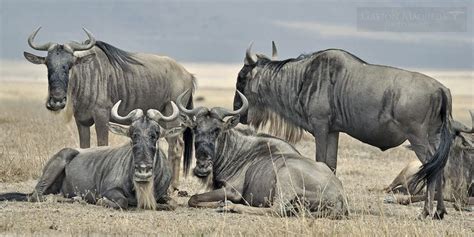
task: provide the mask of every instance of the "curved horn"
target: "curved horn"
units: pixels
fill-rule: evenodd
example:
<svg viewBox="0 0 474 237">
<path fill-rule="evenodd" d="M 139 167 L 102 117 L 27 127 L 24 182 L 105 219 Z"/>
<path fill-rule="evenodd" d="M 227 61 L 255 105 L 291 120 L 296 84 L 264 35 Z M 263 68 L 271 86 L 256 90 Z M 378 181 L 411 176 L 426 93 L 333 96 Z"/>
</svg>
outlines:
<svg viewBox="0 0 474 237">
<path fill-rule="evenodd" d="M 237 92 L 239 95 L 242 101 L 242 105 L 239 109 L 234 111 L 230 111 L 226 109 L 222 108 L 216 108 L 216 110 L 214 110 L 219 116 L 219 117 L 223 119 L 224 118 L 227 116 L 229 116 L 241 114 L 248 110 L 248 101 L 244 95 L 239 91 L 237 89 Z"/>
<path fill-rule="evenodd" d="M 244 62 L 247 65 L 252 65 L 256 63 L 257 61 L 257 59 L 256 55 L 251 53 L 251 50 L 253 43 L 252 41 L 246 51 L 246 54 Z"/>
<path fill-rule="evenodd" d="M 129 124 L 133 121 L 142 117 L 143 117 L 143 110 L 141 109 L 137 109 L 133 110 L 127 115 L 123 117 L 118 114 L 118 109 L 122 101 L 120 99 L 113 107 L 111 110 L 111 117 L 116 121 L 120 123 L 127 124 Z"/>
<path fill-rule="evenodd" d="M 177 97 L 176 102 L 179 109 L 181 111 L 185 114 L 192 117 L 193 116 L 197 114 L 200 110 L 204 109 L 204 107 L 197 107 L 193 109 L 188 109 L 182 104 L 182 100 L 183 96 L 187 94 L 189 91 L 189 89 L 188 89 L 182 93 Z"/>
<path fill-rule="evenodd" d="M 453 121 L 453 127 L 456 132 L 473 133 L 474 133 L 474 111 L 472 110 L 469 111 L 471 116 L 472 122 L 471 128 L 470 128 L 463 124 L 457 121 Z"/>
<path fill-rule="evenodd" d="M 82 51 L 91 49 L 94 45 L 95 45 L 96 41 L 94 37 L 91 32 L 90 32 L 85 28 L 83 28 L 89 39 L 89 43 L 87 44 L 82 44 L 75 42 L 70 42 L 66 44 L 65 43 L 65 47 L 69 47 L 73 51 Z"/>
<path fill-rule="evenodd" d="M 276 46 L 274 41 L 272 41 L 272 60 L 277 60 L 278 58 L 278 54 Z"/>
<path fill-rule="evenodd" d="M 171 103 L 173 110 L 172 114 L 169 116 L 165 116 L 159 111 L 155 109 L 151 109 L 147 110 L 147 116 L 151 119 L 157 122 L 162 121 L 167 121 L 167 122 L 175 120 L 178 116 L 179 114 L 179 110 L 175 103 L 172 100 Z"/>
<path fill-rule="evenodd" d="M 50 42 L 40 45 L 36 45 L 33 43 L 34 39 L 41 28 L 41 26 L 34 31 L 33 32 L 28 38 L 28 43 L 30 47 L 36 50 L 44 51 L 48 51 L 48 50 L 51 46 L 55 44 L 55 43 Z"/>
</svg>

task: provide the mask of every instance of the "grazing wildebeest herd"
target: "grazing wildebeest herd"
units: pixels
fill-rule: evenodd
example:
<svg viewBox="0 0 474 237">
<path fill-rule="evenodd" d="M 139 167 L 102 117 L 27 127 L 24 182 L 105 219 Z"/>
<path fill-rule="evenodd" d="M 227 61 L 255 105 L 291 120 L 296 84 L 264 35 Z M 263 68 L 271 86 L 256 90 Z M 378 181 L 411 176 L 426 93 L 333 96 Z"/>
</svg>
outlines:
<svg viewBox="0 0 474 237">
<path fill-rule="evenodd" d="M 385 191 L 392 193 L 399 192 L 409 195 L 406 199 L 387 199 L 387 202 L 406 204 L 417 201 L 425 202 L 420 218 L 430 217 L 441 220 L 447 212 L 443 200 L 453 200 L 463 206 L 469 205 L 473 187 L 473 146 L 471 134 L 474 130 L 452 119 L 452 100 L 450 90 L 434 79 L 422 74 L 392 67 L 370 64 L 342 49 L 329 49 L 278 61 L 276 45 L 272 42 L 272 57 L 252 53 L 251 44 L 245 52 L 244 64 L 237 76 L 233 110 L 217 107 L 193 107 L 193 95 L 196 89 L 196 78 L 172 58 L 150 54 L 126 52 L 102 41 L 98 41 L 84 28 L 89 39 L 82 43 L 72 42 L 61 44 L 51 42 L 39 45 L 34 43 L 39 27 L 27 38 L 30 48 L 47 52 L 46 58 L 24 52 L 25 59 L 36 64 L 46 64 L 48 71 L 48 96 L 45 107 L 52 111 L 66 110 L 66 117 L 74 117 L 78 129 L 80 148 L 62 148 L 48 160 L 32 193 L 15 192 L 0 194 L 0 201 L 43 201 L 48 194 L 61 194 L 67 201 L 82 200 L 90 203 L 118 209 L 137 208 L 173 211 L 177 205 L 172 197 L 179 188 L 179 176 L 182 158 L 183 173 L 187 175 L 191 169 L 193 157 L 196 161 L 192 172 L 207 188 L 206 192 L 191 195 L 187 206 L 195 208 L 215 208 L 220 211 L 284 217 L 305 214 L 315 217 L 340 218 L 349 216 L 350 208 L 342 184 L 336 174 L 339 133 L 343 132 L 363 142 L 379 148 L 383 151 L 400 145 L 408 140 L 419 161 L 408 165 Z M 314 135 L 316 143 L 316 159 L 305 158 L 292 144 L 301 139 L 305 131 Z M 114 133 L 128 137 L 129 142 L 120 146 L 108 146 L 108 130 Z M 90 148 L 90 127 L 95 124 L 98 147 Z M 169 147 L 167 157 L 159 147 L 159 138 L 165 138 Z M 265 129 L 271 134 L 256 132 Z M 438 206 L 433 210 L 435 199 Z"/>
</svg>

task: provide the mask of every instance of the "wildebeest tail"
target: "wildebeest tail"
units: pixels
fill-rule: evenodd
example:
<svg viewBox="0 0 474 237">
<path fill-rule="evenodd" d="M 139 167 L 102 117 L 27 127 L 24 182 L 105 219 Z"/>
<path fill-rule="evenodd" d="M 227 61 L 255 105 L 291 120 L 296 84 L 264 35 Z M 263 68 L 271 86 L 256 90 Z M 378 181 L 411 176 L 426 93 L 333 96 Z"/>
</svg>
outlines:
<svg viewBox="0 0 474 237">
<path fill-rule="evenodd" d="M 17 192 L 11 192 L 13 193 L 8 193 L 0 194 L 0 201 L 28 201 L 30 194 L 21 193 Z"/>
<path fill-rule="evenodd" d="M 187 128 L 186 128 L 183 134 L 184 146 L 184 162 L 183 167 L 184 175 L 187 176 L 189 172 L 191 165 L 193 153 L 193 135 L 192 131 L 189 127 Z M 191 94 L 187 103 L 186 108 L 188 109 L 192 109 L 193 107 L 193 95 Z"/>
<path fill-rule="evenodd" d="M 442 173 L 447 161 L 454 136 L 454 133 L 451 132 L 451 110 L 452 106 L 451 99 L 448 95 L 448 92 L 441 90 L 442 97 L 440 114 L 442 121 L 440 132 L 440 142 L 438 147 L 436 151 L 431 160 L 429 160 L 426 164 L 422 165 L 420 169 L 414 176 L 413 182 L 410 183 L 410 189 L 418 191 L 426 185 L 426 184 L 434 182 Z"/>
</svg>

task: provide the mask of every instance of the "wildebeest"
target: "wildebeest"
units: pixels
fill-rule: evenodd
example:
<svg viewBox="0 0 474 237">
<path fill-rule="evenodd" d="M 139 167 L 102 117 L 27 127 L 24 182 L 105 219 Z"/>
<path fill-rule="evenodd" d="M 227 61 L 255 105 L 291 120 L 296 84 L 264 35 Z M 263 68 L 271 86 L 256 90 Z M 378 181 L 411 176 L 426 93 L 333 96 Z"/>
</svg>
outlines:
<svg viewBox="0 0 474 237">
<path fill-rule="evenodd" d="M 62 194 L 65 198 L 82 197 L 86 202 L 103 205 L 108 207 L 125 209 L 130 206 L 135 206 L 146 209 L 158 209 L 169 210 L 175 208 L 174 201 L 168 197 L 167 193 L 172 177 L 172 171 L 169 163 L 164 153 L 158 146 L 158 138 L 165 136 L 176 136 L 182 133 L 181 127 L 166 130 L 158 124 L 162 121 L 166 122 L 176 120 L 179 115 L 179 111 L 175 104 L 171 102 L 173 114 L 164 117 L 158 110 L 150 109 L 144 114 L 143 110 L 137 109 L 130 112 L 127 116 L 123 117 L 118 114 L 118 110 L 121 100 L 113 106 L 111 115 L 114 120 L 130 126 L 110 123 L 109 126 L 112 132 L 130 137 L 131 141 L 121 146 L 115 147 L 102 147 L 83 149 L 66 148 L 57 153 L 48 161 L 38 182 L 33 192 L 29 194 L 17 193 L 9 193 L 0 195 L 0 200 L 37 201 L 42 201 L 47 194 Z"/>
<path fill-rule="evenodd" d="M 270 59 L 266 56 L 252 53 L 251 46 L 247 49 L 243 67 L 237 77 L 236 89 L 244 93 L 250 104 L 248 112 L 242 116 L 240 122 L 260 128 L 270 122 L 270 130 L 283 136 L 290 141 L 297 141 L 301 136 L 303 130 L 310 132 L 316 139 L 316 160 L 327 164 L 332 170 L 336 171 L 339 132 L 344 132 L 361 141 L 384 150 L 398 146 L 408 139 L 420 161 L 425 164 L 416 177 L 419 182 L 426 180 L 428 190 L 422 217 L 431 216 L 442 219 L 446 211 L 442 199 L 438 199 L 436 212 L 433 216 L 433 205 L 435 185 L 440 187 L 442 170 L 446 162 L 453 137 L 451 110 L 452 105 L 450 91 L 436 80 L 422 74 L 392 67 L 370 64 L 344 50 L 330 49 L 279 61 Z M 240 107 L 242 103 L 236 92 L 234 99 L 234 108 Z"/>
<path fill-rule="evenodd" d="M 46 102 L 46 109 L 53 111 L 58 111 L 64 108 L 67 102 L 66 115 L 69 119 L 73 113 L 78 130 L 81 148 L 90 148 L 90 126 L 95 125 L 97 136 L 97 142 L 99 146 L 108 145 L 108 132 L 107 123 L 111 120 L 109 111 L 119 99 L 124 100 L 118 112 L 127 113 L 136 108 L 144 110 L 157 109 L 164 113 L 171 113 L 172 107 L 164 102 L 174 101 L 179 94 L 188 89 L 194 91 L 195 87 L 195 77 L 174 60 L 168 57 L 150 54 L 126 52 L 102 41 L 96 41 L 92 34 L 84 29 L 89 38 L 84 44 L 73 42 L 59 44 L 51 42 L 39 45 L 35 44 L 34 40 L 41 26 L 29 36 L 28 41 L 31 48 L 42 51 L 47 51 L 47 57 L 42 57 L 24 52 L 25 59 L 35 64 L 46 64 L 48 72 L 49 95 Z M 178 137 L 167 139 L 169 145 L 168 156 L 172 161 L 174 174 L 172 186 L 177 189 L 179 174 L 180 161 L 183 141 Z M 185 152 L 192 146 L 191 135 L 190 131 L 184 131 L 184 146 Z M 188 108 L 192 108 L 192 94 L 186 98 Z M 179 124 L 177 121 L 163 126 L 170 128 Z"/>
<path fill-rule="evenodd" d="M 185 124 L 192 129 L 195 138 L 196 166 L 193 171 L 194 175 L 208 182 L 212 191 L 194 195 L 187 201 L 190 207 L 218 207 L 220 201 L 229 201 L 233 203 L 223 207 L 227 210 L 240 213 L 277 215 L 282 216 L 297 214 L 308 211 L 314 216 L 341 217 L 348 213 L 341 183 L 325 164 L 303 157 L 293 146 L 278 138 L 263 134 L 257 135 L 247 131 L 241 131 L 234 128 L 238 123 L 240 114 L 244 112 L 249 107 L 247 101 L 243 95 L 239 93 L 243 102 L 242 107 L 233 112 L 220 107 L 210 108 L 200 107 L 190 110 L 185 108 L 181 103 L 182 94 L 177 100 L 178 107 L 187 117 Z"/>
<path fill-rule="evenodd" d="M 443 186 L 444 190 L 444 200 L 455 202 L 455 207 L 459 208 L 466 205 L 474 205 L 474 191 L 474 146 L 471 138 L 468 137 L 471 135 L 458 134 L 454 140 L 444 172 L 444 182 Z M 413 160 L 402 170 L 389 186 L 384 189 L 387 192 L 392 192 L 396 194 L 402 194 L 408 196 L 402 196 L 396 195 L 394 200 L 391 195 L 385 200 L 388 202 L 396 202 L 400 204 L 409 204 L 415 202 L 422 201 L 424 198 L 422 191 L 413 184 L 414 180 L 413 177 L 423 164 L 418 160 Z"/>
</svg>

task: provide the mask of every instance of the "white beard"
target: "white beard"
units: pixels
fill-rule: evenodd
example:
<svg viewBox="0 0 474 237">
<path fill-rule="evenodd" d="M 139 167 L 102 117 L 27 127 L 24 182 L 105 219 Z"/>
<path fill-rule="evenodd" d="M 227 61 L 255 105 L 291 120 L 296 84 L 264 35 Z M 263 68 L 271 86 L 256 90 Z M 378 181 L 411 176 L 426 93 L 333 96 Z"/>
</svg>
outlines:
<svg viewBox="0 0 474 237">
<path fill-rule="evenodd" d="M 140 182 L 140 183 L 133 181 L 137 202 L 137 208 L 141 208 L 145 209 L 154 210 L 156 209 L 156 201 L 154 195 L 154 178 L 152 177 L 150 182 Z"/>
</svg>

